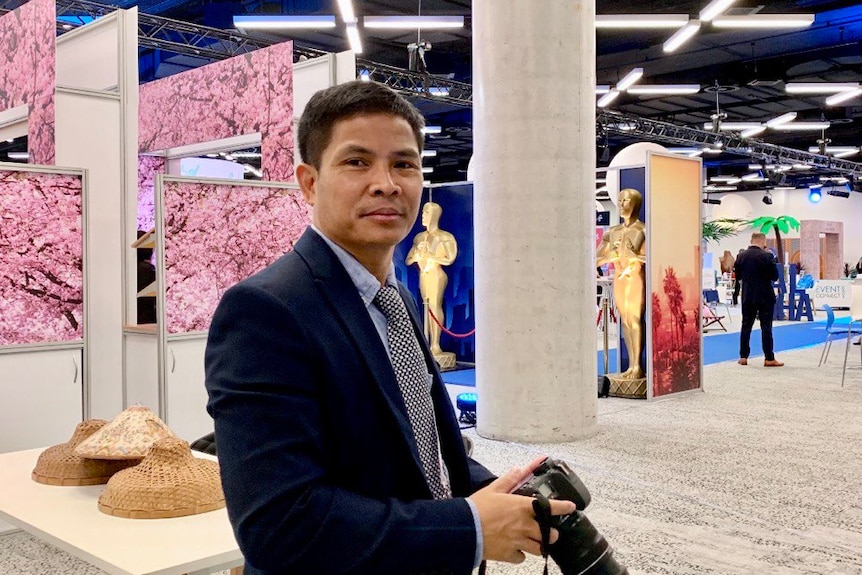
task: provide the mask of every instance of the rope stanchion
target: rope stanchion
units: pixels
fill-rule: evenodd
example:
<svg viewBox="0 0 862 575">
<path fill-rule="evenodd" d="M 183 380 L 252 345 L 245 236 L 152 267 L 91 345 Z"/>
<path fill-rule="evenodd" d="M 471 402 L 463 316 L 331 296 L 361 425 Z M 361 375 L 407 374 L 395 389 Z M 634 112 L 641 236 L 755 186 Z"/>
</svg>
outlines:
<svg viewBox="0 0 862 575">
<path fill-rule="evenodd" d="M 461 334 L 457 334 L 444 327 L 436 317 L 429 307 L 428 312 L 433 321 L 439 326 L 442 331 L 452 337 L 457 338 L 464 338 L 469 337 L 475 334 L 475 328 L 467 333 Z"/>
</svg>

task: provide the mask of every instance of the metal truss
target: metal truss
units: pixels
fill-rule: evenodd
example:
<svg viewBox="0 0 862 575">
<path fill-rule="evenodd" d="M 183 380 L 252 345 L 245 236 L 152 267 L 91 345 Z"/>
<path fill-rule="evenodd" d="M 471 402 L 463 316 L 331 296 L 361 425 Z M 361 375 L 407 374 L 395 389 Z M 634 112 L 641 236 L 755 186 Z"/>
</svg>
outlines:
<svg viewBox="0 0 862 575">
<path fill-rule="evenodd" d="M 360 77 L 367 77 L 372 80 L 382 83 L 403 94 L 417 96 L 467 107 L 472 107 L 472 85 L 439 77 L 424 73 L 414 72 L 391 66 L 357 58 L 356 64 Z"/>
<path fill-rule="evenodd" d="M 767 163 L 796 164 L 806 164 L 823 170 L 862 178 L 862 164 L 828 156 L 767 143 L 753 139 L 744 139 L 734 132 L 725 132 L 717 133 L 645 118 L 639 116 L 617 112 L 601 110 L 597 114 L 597 129 L 610 133 L 644 137 L 654 141 L 687 146 L 708 147 L 719 147 L 728 152 L 755 158 Z"/>
</svg>

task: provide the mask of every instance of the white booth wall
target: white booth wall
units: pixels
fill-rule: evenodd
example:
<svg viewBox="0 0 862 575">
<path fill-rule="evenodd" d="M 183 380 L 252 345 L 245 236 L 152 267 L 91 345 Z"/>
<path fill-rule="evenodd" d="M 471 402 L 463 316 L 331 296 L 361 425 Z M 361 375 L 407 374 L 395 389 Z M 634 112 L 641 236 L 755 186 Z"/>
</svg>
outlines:
<svg viewBox="0 0 862 575">
<path fill-rule="evenodd" d="M 862 255 L 862 197 L 862 193 L 851 192 L 849 199 L 824 194 L 820 202 L 816 204 L 810 202 L 807 188 L 799 190 L 781 190 L 772 192 L 773 203 L 769 205 L 762 203 L 763 192 L 731 193 L 724 196 L 742 196 L 751 206 L 750 212 L 742 213 L 739 209 L 728 205 L 738 202 L 726 202 L 720 205 L 705 205 L 705 219 L 728 218 L 751 219 L 763 216 L 777 217 L 784 215 L 800 220 L 820 220 L 844 222 L 844 234 L 843 260 L 853 266 Z M 738 251 L 748 247 L 752 229 L 743 229 L 739 234 L 721 240 L 718 244 L 711 242 L 707 248 L 719 258 L 725 249 L 735 257 Z M 801 237 L 798 230 L 781 236 L 790 239 Z M 774 239 L 774 231 L 767 233 L 767 239 Z M 785 245 L 785 251 L 790 252 L 789 248 Z"/>
</svg>

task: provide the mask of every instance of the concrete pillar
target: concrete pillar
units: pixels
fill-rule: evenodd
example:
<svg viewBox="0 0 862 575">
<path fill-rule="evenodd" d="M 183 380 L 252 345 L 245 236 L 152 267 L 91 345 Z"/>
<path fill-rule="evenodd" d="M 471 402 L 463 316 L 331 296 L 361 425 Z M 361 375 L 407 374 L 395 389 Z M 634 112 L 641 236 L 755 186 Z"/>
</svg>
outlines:
<svg viewBox="0 0 862 575">
<path fill-rule="evenodd" d="M 561 442 L 588 435 L 595 429 L 597 406 L 597 342 L 595 324 L 595 54 L 595 2 L 578 0 L 473 0 L 473 19 L 475 286 L 477 337 L 477 432 L 484 437 L 509 440 Z"/>
</svg>

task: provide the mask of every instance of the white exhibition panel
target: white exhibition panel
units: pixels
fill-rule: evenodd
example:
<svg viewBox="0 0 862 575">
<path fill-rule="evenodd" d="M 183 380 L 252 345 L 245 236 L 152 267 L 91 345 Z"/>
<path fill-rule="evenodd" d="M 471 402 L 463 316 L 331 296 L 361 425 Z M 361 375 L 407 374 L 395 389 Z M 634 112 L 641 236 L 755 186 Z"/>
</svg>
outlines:
<svg viewBox="0 0 862 575">
<path fill-rule="evenodd" d="M 116 90 L 120 83 L 120 67 L 119 63 L 120 41 L 120 26 L 118 13 L 114 12 L 75 30 L 66 33 L 58 37 L 56 49 L 56 82 L 58 86 L 99 90 Z"/>
<path fill-rule="evenodd" d="M 295 63 L 293 69 L 293 106 L 294 122 L 296 123 L 302 115 L 304 108 L 314 93 L 324 88 L 335 85 L 336 71 L 336 62 L 334 54 L 329 54 L 317 58 Z"/>
<path fill-rule="evenodd" d="M 154 412 L 158 412 L 159 403 L 158 390 L 158 350 L 157 346 L 158 338 L 156 334 L 135 333 L 127 331 L 124 335 L 125 344 L 124 358 L 126 390 L 125 407 L 138 404 L 148 407 Z"/>
<path fill-rule="evenodd" d="M 56 161 L 58 165 L 72 166 L 88 169 L 88 207 L 85 225 L 88 249 L 85 264 L 87 283 L 87 301 L 86 318 L 88 346 L 87 362 L 90 385 L 90 417 L 112 420 L 122 409 L 122 381 L 123 374 L 122 331 L 124 306 L 122 281 L 123 249 L 123 219 L 117 216 L 123 213 L 123 162 L 121 101 L 118 94 L 57 87 L 56 97 Z"/>
<path fill-rule="evenodd" d="M 335 54 L 335 85 L 346 83 L 357 79 L 356 64 L 356 57 L 354 51 L 349 51 L 340 52 Z"/>
<path fill-rule="evenodd" d="M 0 112 L 0 139 L 12 139 L 28 135 L 28 123 L 29 107 L 26 103 Z"/>
<path fill-rule="evenodd" d="M 0 353 L 0 394 L 6 407 L 0 420 L 0 453 L 57 444 L 68 441 L 77 425 L 83 418 L 83 348 L 81 344 L 67 345 L 47 345 L 27 351 L 11 350 L 7 353 Z"/>
<path fill-rule="evenodd" d="M 851 286 L 854 282 L 850 279 L 836 280 L 825 280 L 821 279 L 814 282 L 814 286 L 808 292 L 814 309 L 821 309 L 824 304 L 828 305 L 833 308 L 850 308 L 852 298 L 851 293 Z"/>
<path fill-rule="evenodd" d="M 165 421 L 174 433 L 185 440 L 191 442 L 215 430 L 213 421 L 206 411 L 207 395 L 205 385 L 204 354 L 206 346 L 206 333 L 192 336 L 177 336 L 169 337 L 166 346 L 165 368 L 167 375 L 165 383 L 165 398 L 166 410 Z"/>
</svg>

